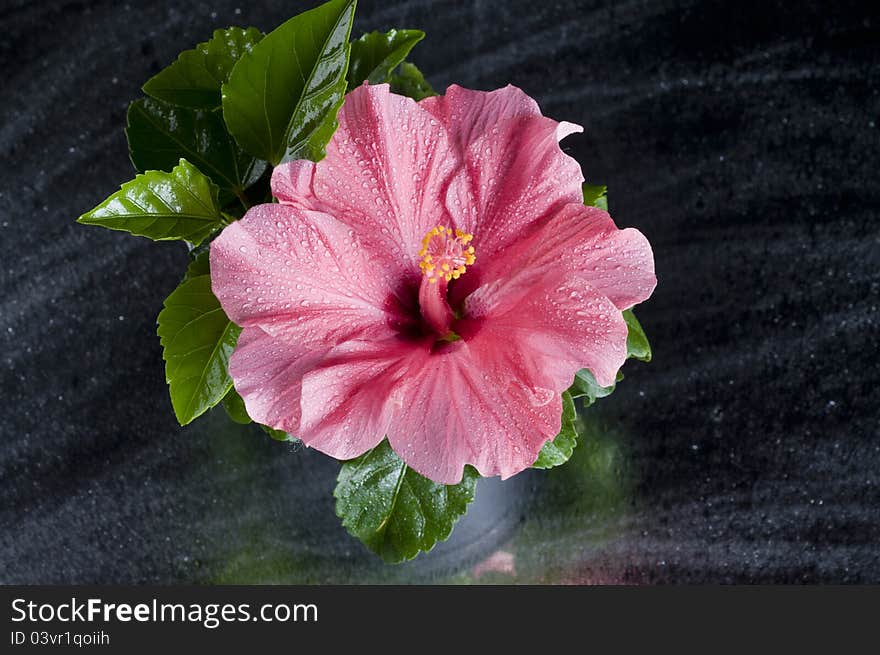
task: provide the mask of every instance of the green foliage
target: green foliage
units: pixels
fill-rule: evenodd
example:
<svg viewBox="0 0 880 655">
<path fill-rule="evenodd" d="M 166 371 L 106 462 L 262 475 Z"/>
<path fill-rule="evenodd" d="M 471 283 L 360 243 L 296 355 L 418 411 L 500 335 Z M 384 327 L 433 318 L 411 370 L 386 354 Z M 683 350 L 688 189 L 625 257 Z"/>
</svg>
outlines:
<svg viewBox="0 0 880 655">
<path fill-rule="evenodd" d="M 561 430 L 559 434 L 552 440 L 545 443 L 539 454 L 539 456 L 531 468 L 546 469 L 558 466 L 568 461 L 577 444 L 578 436 L 576 424 L 576 413 L 572 395 L 567 391 L 562 393 L 562 404 L 563 408 Z"/>
<path fill-rule="evenodd" d="M 184 281 L 203 275 L 210 275 L 210 270 L 209 265 L 210 251 L 207 244 L 198 249 L 191 252 L 191 259 L 184 277 Z"/>
<path fill-rule="evenodd" d="M 241 150 L 230 135 L 219 112 L 175 106 L 158 100 L 140 99 L 129 106 L 126 132 L 131 160 L 138 171 L 153 170 L 171 170 L 181 158 L 188 160 L 211 179 L 220 189 L 220 205 L 224 205 L 236 197 L 241 197 L 245 189 L 257 181 L 266 169 L 266 162 L 255 158 Z"/>
<path fill-rule="evenodd" d="M 607 194 L 607 186 L 603 185 L 596 186 L 584 183 L 583 188 L 583 192 L 584 204 L 588 206 L 593 206 L 608 211 Z"/>
<path fill-rule="evenodd" d="M 455 485 L 437 484 L 420 475 L 405 465 L 392 449 L 386 440 L 357 459 L 343 463 L 334 493 L 336 500 L 336 512 L 349 532 L 387 562 L 398 562 L 415 557 L 420 551 L 428 551 L 438 542 L 448 538 L 454 524 L 466 511 L 468 504 L 473 501 L 478 473 L 472 468 L 466 466 L 462 481 Z"/>
<path fill-rule="evenodd" d="M 227 370 L 230 358 L 241 330 L 226 317 L 211 289 L 210 275 L 202 275 L 184 281 L 168 296 L 158 318 L 158 333 L 163 350 L 163 357 L 166 362 L 166 381 L 168 382 L 173 409 L 180 424 L 185 425 L 221 401 L 233 386 Z"/>
<path fill-rule="evenodd" d="M 223 399 L 223 406 L 231 420 L 239 424 L 248 424 L 253 421 L 248 414 L 243 400 L 233 386 Z"/>
<path fill-rule="evenodd" d="M 336 114 L 344 97 L 350 45 L 348 41 L 356 4 L 355 0 L 333 0 L 292 18 L 267 35 L 235 64 L 227 82 L 222 87 L 223 115 L 230 132 L 247 152 L 274 165 L 284 161 L 301 158 L 317 160 L 323 157 L 326 145 L 336 128 Z"/>
<path fill-rule="evenodd" d="M 395 93 L 407 96 L 419 101 L 427 97 L 438 95 L 424 77 L 420 70 L 413 64 L 404 61 L 390 79 L 391 90 Z"/>
<path fill-rule="evenodd" d="M 606 397 L 615 391 L 616 383 L 606 387 L 600 386 L 596 381 L 591 371 L 587 369 L 582 369 L 576 373 L 573 385 L 568 389 L 573 398 L 583 398 L 583 405 L 586 407 L 593 404 L 597 399 Z M 622 373 L 618 372 L 617 377 L 617 382 L 624 378 Z"/>
<path fill-rule="evenodd" d="M 637 359 L 644 362 L 651 362 L 652 354 L 651 349 L 646 334 L 643 329 L 632 310 L 623 311 L 623 317 L 626 322 L 628 327 L 627 348 L 627 357 Z"/>
<path fill-rule="evenodd" d="M 195 48 L 182 52 L 174 62 L 146 82 L 142 88 L 145 93 L 153 98 L 181 106 L 194 108 L 215 109 L 221 105 L 221 85 L 227 81 L 230 71 L 241 56 L 252 49 L 264 36 L 255 28 L 230 27 L 216 30 L 209 41 L 198 44 Z"/>
<path fill-rule="evenodd" d="M 196 246 L 222 226 L 224 220 L 219 207 L 217 187 L 186 160 L 182 159 L 170 173 L 159 171 L 149 171 L 122 185 L 120 191 L 112 195 L 91 211 L 79 217 L 78 222 L 122 231 L 156 240 L 185 240 Z"/>
<path fill-rule="evenodd" d="M 292 442 L 297 440 L 287 433 L 283 431 L 274 429 L 265 425 L 261 425 L 261 427 L 266 434 L 267 434 L 273 439 L 277 441 L 288 442 Z"/>
<path fill-rule="evenodd" d="M 402 63 L 414 46 L 425 37 L 425 33 L 419 30 L 392 30 L 386 33 L 376 32 L 367 33 L 351 43 L 350 61 L 347 76 L 347 87 L 349 91 L 366 81 L 372 84 L 389 82 L 393 70 Z"/>
</svg>

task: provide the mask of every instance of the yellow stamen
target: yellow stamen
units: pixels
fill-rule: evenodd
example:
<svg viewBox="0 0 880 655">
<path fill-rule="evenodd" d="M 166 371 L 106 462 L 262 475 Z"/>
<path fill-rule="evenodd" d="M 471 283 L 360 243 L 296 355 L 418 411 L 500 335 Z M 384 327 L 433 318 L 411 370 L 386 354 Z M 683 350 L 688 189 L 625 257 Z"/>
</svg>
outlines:
<svg viewBox="0 0 880 655">
<path fill-rule="evenodd" d="M 436 283 L 440 278 L 448 282 L 454 279 L 459 279 L 466 271 L 467 266 L 473 265 L 476 259 L 474 246 L 467 246 L 473 239 L 473 235 L 465 232 L 459 228 L 454 228 L 438 225 L 427 232 L 422 241 L 418 256 L 420 260 L 419 266 L 423 273 L 428 279 L 430 283 Z"/>
</svg>

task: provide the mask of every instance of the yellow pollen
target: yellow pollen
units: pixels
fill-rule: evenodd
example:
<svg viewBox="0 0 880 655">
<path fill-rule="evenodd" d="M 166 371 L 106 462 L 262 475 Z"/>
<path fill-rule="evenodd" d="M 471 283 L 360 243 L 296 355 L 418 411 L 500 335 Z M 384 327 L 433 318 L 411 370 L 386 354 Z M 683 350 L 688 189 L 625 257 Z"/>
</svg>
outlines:
<svg viewBox="0 0 880 655">
<path fill-rule="evenodd" d="M 459 279 L 466 271 L 466 267 L 472 265 L 476 259 L 474 246 L 468 246 L 474 236 L 459 229 L 438 225 L 427 232 L 421 243 L 421 248 L 418 252 L 420 268 L 430 283 L 436 283 L 440 278 L 448 282 L 454 279 Z"/>
</svg>

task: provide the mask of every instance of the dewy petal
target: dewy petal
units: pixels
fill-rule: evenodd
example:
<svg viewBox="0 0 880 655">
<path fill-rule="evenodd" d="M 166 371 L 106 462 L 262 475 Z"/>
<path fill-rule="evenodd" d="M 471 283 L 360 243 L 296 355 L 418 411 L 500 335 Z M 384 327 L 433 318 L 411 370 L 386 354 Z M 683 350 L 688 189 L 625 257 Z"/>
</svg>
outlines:
<svg viewBox="0 0 880 655">
<path fill-rule="evenodd" d="M 302 376 L 320 361 L 328 349 L 310 349 L 275 338 L 256 327 L 245 327 L 241 333 L 235 350 L 230 359 L 229 371 L 237 391 L 244 401 L 249 416 L 257 422 L 296 436 L 299 430 L 301 386 Z"/>
<path fill-rule="evenodd" d="M 519 117 L 502 121 L 470 145 L 465 156 L 465 164 L 450 183 L 445 203 L 457 227 L 474 235 L 474 243 L 478 249 L 479 262 L 485 261 L 531 226 L 568 203 L 582 202 L 583 176 L 578 162 L 562 152 L 558 143 L 564 136 L 583 130 L 578 126 L 542 117 Z"/>
<path fill-rule="evenodd" d="M 243 218 L 227 227 L 211 245 L 210 264 L 213 290 L 230 319 L 240 326 L 258 326 L 273 336 L 284 336 L 294 342 L 318 346 L 332 346 L 351 338 L 386 335 L 403 316 L 394 303 L 395 280 L 389 271 L 374 262 L 354 231 L 329 215 L 279 204 L 266 204 L 251 208 Z"/>
<path fill-rule="evenodd" d="M 431 339 L 418 343 L 396 339 L 390 339 L 383 342 L 350 341 L 334 349 L 319 366 L 306 374 L 302 382 L 300 437 L 305 444 L 341 460 L 354 458 L 379 444 L 385 436 L 395 411 L 400 405 L 400 384 L 405 375 L 416 368 L 411 361 L 424 359 L 429 351 Z"/>
<path fill-rule="evenodd" d="M 467 89 L 454 84 L 447 88 L 445 95 L 429 97 L 418 103 L 438 119 L 447 129 L 454 143 L 463 153 L 471 143 L 500 122 L 511 118 L 533 116 L 542 116 L 537 102 L 520 89 L 511 85 L 488 92 Z"/>
<path fill-rule="evenodd" d="M 388 430 L 388 438 L 393 448 L 409 467 L 441 485 L 460 482 L 465 464 L 474 465 L 481 475 L 509 477 L 533 465 L 543 444 L 558 433 L 561 425 L 561 402 L 559 393 L 549 388 L 534 385 L 529 363 L 519 357 L 520 353 L 487 334 L 467 342 L 457 341 L 417 362 L 417 367 L 406 377 L 398 408 Z"/>
<path fill-rule="evenodd" d="M 321 210 L 320 204 L 314 195 L 312 185 L 316 164 L 308 160 L 297 160 L 280 164 L 273 169 L 270 184 L 273 196 L 278 199 L 280 203 L 291 205 L 306 209 Z"/>
<path fill-rule="evenodd" d="M 501 286 L 494 293 L 510 302 L 519 295 L 518 289 L 528 291 L 535 277 L 555 271 L 564 271 L 568 279 L 577 280 L 609 298 L 619 310 L 627 309 L 649 298 L 656 285 L 655 268 L 652 249 L 646 237 L 634 228 L 618 229 L 608 213 L 598 208 L 585 206 L 581 203 L 573 203 L 563 207 L 548 220 L 537 226 L 506 249 L 502 255 L 486 262 L 477 275 L 461 280 L 462 284 L 456 288 L 457 300 L 461 300 L 480 284 Z"/>
<path fill-rule="evenodd" d="M 531 277 L 529 284 L 515 285 L 497 281 L 481 287 L 466 299 L 464 313 L 468 318 L 456 324 L 462 339 L 493 337 L 495 343 L 516 349 L 532 358 L 533 377 L 546 376 L 541 385 L 561 391 L 570 385 L 577 370 L 585 367 L 591 370 L 600 386 L 608 386 L 614 383 L 616 375 L 626 358 L 627 327 L 620 311 L 607 297 L 580 280 L 569 278 L 563 269 Z"/>
<path fill-rule="evenodd" d="M 376 257 L 401 279 L 411 278 L 417 280 L 419 273 L 417 255 L 426 232 L 437 225 L 450 223 L 442 201 L 447 181 L 459 164 L 460 158 L 450 143 L 445 128 L 428 112 L 411 99 L 391 93 L 387 84 L 371 86 L 365 84 L 349 93 L 338 115 L 339 127 L 328 145 L 326 157 L 316 166 L 312 188 L 322 208 L 353 228 L 371 245 Z"/>
</svg>

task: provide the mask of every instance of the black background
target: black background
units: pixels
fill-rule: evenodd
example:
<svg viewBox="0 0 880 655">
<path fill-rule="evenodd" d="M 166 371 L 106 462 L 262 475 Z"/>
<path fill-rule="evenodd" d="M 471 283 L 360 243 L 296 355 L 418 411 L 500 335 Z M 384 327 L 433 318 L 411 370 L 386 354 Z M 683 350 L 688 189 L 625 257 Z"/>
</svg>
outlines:
<svg viewBox="0 0 880 655">
<path fill-rule="evenodd" d="M 627 379 L 586 418 L 590 432 L 577 462 L 548 473 L 480 483 L 477 504 L 448 542 L 410 564 L 387 568 L 348 537 L 333 514 L 331 492 L 337 465 L 326 457 L 272 442 L 255 429 L 234 427 L 217 410 L 183 430 L 176 425 L 167 396 L 154 318 L 188 261 L 185 248 L 77 225 L 73 221 L 132 176 L 123 133 L 125 107 L 149 76 L 217 28 L 237 23 L 271 29 L 310 2 L 90 2 L 4 0 L 0 14 L 2 196 L 0 200 L 0 375 L 3 402 L 0 414 L 0 583 L 469 581 L 618 582 L 880 582 L 880 366 L 878 359 L 880 75 L 880 13 L 873 2 L 533 2 L 361 1 L 355 30 L 420 27 L 429 33 L 411 56 L 439 90 L 452 82 L 485 90 L 512 82 L 536 98 L 547 115 L 585 125 L 586 132 L 565 142 L 591 181 L 610 185 L 611 211 L 619 225 L 639 227 L 653 243 L 660 286 L 638 313 L 654 345 L 654 362 L 626 366 Z"/>
</svg>

